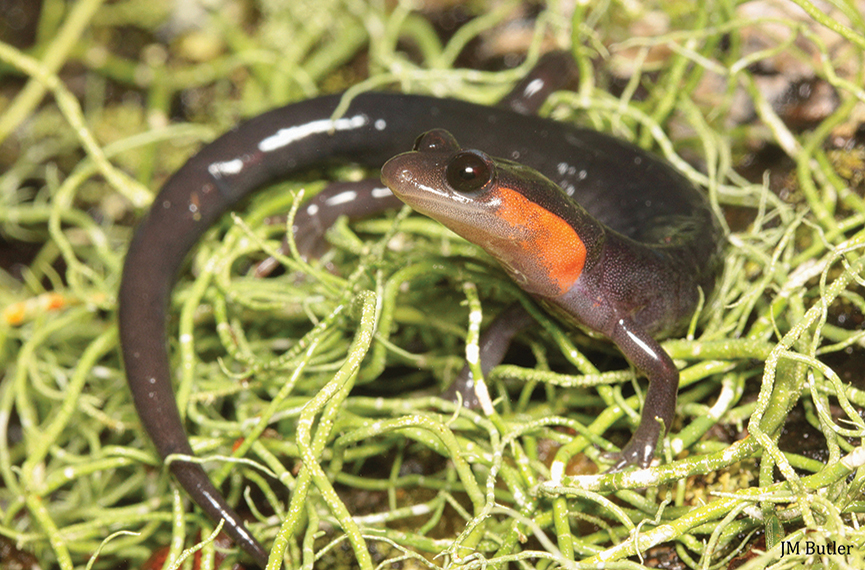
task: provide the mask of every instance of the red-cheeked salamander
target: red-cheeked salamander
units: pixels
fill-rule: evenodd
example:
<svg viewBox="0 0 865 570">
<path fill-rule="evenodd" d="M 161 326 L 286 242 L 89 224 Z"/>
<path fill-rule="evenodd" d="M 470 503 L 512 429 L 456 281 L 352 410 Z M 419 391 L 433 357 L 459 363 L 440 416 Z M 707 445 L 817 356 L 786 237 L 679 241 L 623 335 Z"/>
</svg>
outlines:
<svg viewBox="0 0 865 570">
<path fill-rule="evenodd" d="M 375 168 L 383 166 L 382 180 L 404 203 L 437 220 L 490 253 L 527 293 L 577 324 L 607 336 L 650 381 L 641 421 L 614 468 L 650 463 L 663 425 L 669 428 L 674 415 L 679 372 L 655 338 L 676 332 L 693 315 L 701 292 L 710 294 L 719 268 L 721 233 L 707 201 L 685 178 L 664 161 L 628 143 L 604 134 L 529 115 L 567 74 L 568 60 L 558 53 L 547 57 L 497 108 L 425 96 L 371 93 L 356 97 L 340 118 L 331 119 L 340 96 L 321 97 L 277 109 L 247 121 L 202 149 L 166 182 L 134 236 L 126 257 L 119 296 L 119 319 L 122 349 L 129 386 L 142 423 L 162 458 L 172 454 L 193 455 L 174 398 L 167 347 L 166 312 L 175 277 L 188 253 L 206 229 L 242 199 L 273 180 L 331 162 L 351 162 Z M 169 468 L 194 501 L 214 520 L 225 519 L 225 530 L 262 567 L 268 556 L 197 463 L 173 461 Z M 347 194 L 340 186 L 325 192 L 299 216 L 298 225 L 327 226 L 341 213 L 355 217 L 393 207 L 399 201 L 379 184 L 358 184 Z M 481 340 L 481 359 L 485 372 L 500 361 L 513 335 L 530 322 L 522 310 L 510 309 Z M 465 382 L 458 388 L 468 400 L 473 397 Z M 353 199 L 329 200 L 336 195 Z"/>
</svg>

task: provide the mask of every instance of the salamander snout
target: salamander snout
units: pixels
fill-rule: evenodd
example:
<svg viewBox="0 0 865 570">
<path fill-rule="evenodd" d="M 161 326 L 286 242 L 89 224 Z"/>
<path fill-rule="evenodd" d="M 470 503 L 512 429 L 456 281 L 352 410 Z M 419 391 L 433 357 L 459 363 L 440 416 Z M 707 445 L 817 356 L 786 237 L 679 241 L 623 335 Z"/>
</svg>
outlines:
<svg viewBox="0 0 865 570">
<path fill-rule="evenodd" d="M 441 200 L 446 198 L 453 201 L 463 201 L 477 197 L 493 185 L 496 178 L 496 167 L 492 159 L 482 152 L 474 150 L 462 150 L 452 135 L 445 130 L 435 129 L 423 134 L 416 139 L 412 152 L 401 154 L 388 161 L 382 168 L 382 181 L 389 186 L 396 196 L 415 207 L 414 200 Z"/>
<path fill-rule="evenodd" d="M 396 196 L 414 206 L 414 204 L 406 198 L 433 199 L 437 196 L 439 200 L 445 196 L 443 173 L 451 156 L 460 150 L 459 145 L 450 133 L 441 129 L 435 129 L 419 136 L 414 143 L 412 151 L 395 156 L 385 163 L 381 171 L 382 182 L 392 189 Z"/>
</svg>

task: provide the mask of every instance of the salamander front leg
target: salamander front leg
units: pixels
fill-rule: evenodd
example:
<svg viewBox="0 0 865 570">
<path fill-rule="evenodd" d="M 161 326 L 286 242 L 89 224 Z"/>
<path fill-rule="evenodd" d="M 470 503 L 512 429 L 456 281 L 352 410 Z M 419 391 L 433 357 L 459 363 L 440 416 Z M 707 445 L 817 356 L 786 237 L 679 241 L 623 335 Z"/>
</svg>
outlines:
<svg viewBox="0 0 865 570">
<path fill-rule="evenodd" d="M 674 418 L 679 378 L 679 373 L 670 357 L 653 338 L 628 319 L 621 319 L 616 325 L 611 337 L 629 361 L 646 375 L 649 382 L 640 423 L 630 440 L 619 454 L 614 454 L 615 463 L 609 471 L 617 471 L 631 465 L 646 467 L 652 461 L 659 437 L 669 429 Z"/>
<path fill-rule="evenodd" d="M 533 321 L 531 317 L 519 303 L 514 303 L 497 316 L 490 325 L 482 334 L 479 340 L 479 355 L 482 372 L 485 378 L 493 368 L 501 363 L 510 346 L 514 336 L 531 325 Z M 467 363 L 461 371 L 457 378 L 442 395 L 442 397 L 456 402 L 458 392 L 462 397 L 463 406 L 473 409 L 481 406 L 475 390 L 476 384 Z"/>
</svg>

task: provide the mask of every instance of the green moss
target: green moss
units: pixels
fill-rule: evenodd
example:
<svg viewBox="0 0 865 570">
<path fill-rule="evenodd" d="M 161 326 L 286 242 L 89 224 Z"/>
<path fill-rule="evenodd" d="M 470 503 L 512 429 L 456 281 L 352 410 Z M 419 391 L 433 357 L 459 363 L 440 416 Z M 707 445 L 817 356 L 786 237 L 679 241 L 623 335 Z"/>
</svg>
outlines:
<svg viewBox="0 0 865 570">
<path fill-rule="evenodd" d="M 428 219 L 402 213 L 333 228 L 323 266 L 285 258 L 286 274 L 266 280 L 250 278 L 249 267 L 276 249 L 285 227 L 263 225 L 265 217 L 292 207 L 294 191 L 316 192 L 322 185 L 312 179 L 288 181 L 262 193 L 205 237 L 174 292 L 171 333 L 178 396 L 196 450 L 235 504 L 246 505 L 247 486 L 262 519 L 249 525 L 268 547 L 281 531 L 293 567 L 320 567 L 328 561 L 438 566 L 449 556 L 462 556 L 466 567 L 567 567 L 570 561 L 639 567 L 637 553 L 663 542 L 674 546 L 684 564 L 709 567 L 765 547 L 762 567 L 778 559 L 781 543 L 807 534 L 859 547 L 845 563 L 862 568 L 862 386 L 855 384 L 862 357 L 863 204 L 860 148 L 825 153 L 824 148 L 855 127 L 845 123 L 863 99 L 861 23 L 835 14 L 773 21 L 798 39 L 782 49 L 746 53 L 745 28 L 770 24 L 746 19 L 724 3 L 689 12 L 690 3 L 609 2 L 568 12 L 567 3 L 541 3 L 533 21 L 519 4 L 471 3 L 464 13 L 478 17 L 442 41 L 429 22 L 453 22 L 455 13 L 433 7 L 424 15 L 382 2 L 226 2 L 217 10 L 185 13 L 167 3 L 80 1 L 64 13 L 62 3 L 45 1 L 35 59 L 1 44 L 3 70 L 0 161 L 0 229 L 5 240 L 26 244 L 34 253 L 0 273 L 0 364 L 0 533 L 37 557 L 44 567 L 84 568 L 104 540 L 95 568 L 140 567 L 152 552 L 180 536 L 191 547 L 213 526 L 184 500 L 142 433 L 127 391 L 116 343 L 115 298 L 124 248 L 156 189 L 201 143 L 262 110 L 358 84 L 494 102 L 525 69 L 481 73 L 454 67 L 454 61 L 501 58 L 497 41 L 507 33 L 516 46 L 565 46 L 578 37 L 583 76 L 579 93 L 558 92 L 543 111 L 557 119 L 599 128 L 658 151 L 703 188 L 733 222 L 724 277 L 696 329 L 700 336 L 664 343 L 683 369 L 680 405 L 663 464 L 641 474 L 589 475 L 599 451 L 626 437 L 641 400 L 632 394 L 633 374 L 622 361 L 535 309 L 538 332 L 523 337 L 539 365 L 503 367 L 488 378 L 494 395 L 508 395 L 492 417 L 456 409 L 435 396 L 462 367 L 470 311 L 481 307 L 486 321 L 514 299 L 527 300 L 485 255 Z M 777 116 L 752 72 L 787 53 L 833 85 L 841 104 L 809 130 L 794 133 Z M 782 174 L 782 198 L 735 171 L 730 157 L 748 156 L 760 145 L 777 145 L 794 166 Z M 821 444 L 808 450 L 778 435 L 796 404 L 803 418 L 796 426 Z M 655 11 L 668 26 L 642 35 L 640 15 Z M 744 101 L 752 102 L 756 122 L 736 123 Z M 848 56 L 835 64 L 829 55 L 840 37 Z M 270 471 L 271 479 L 250 463 L 224 462 L 233 452 Z M 754 532 L 766 534 L 765 546 L 750 541 Z M 614 84 L 621 97 L 596 87 Z"/>
</svg>

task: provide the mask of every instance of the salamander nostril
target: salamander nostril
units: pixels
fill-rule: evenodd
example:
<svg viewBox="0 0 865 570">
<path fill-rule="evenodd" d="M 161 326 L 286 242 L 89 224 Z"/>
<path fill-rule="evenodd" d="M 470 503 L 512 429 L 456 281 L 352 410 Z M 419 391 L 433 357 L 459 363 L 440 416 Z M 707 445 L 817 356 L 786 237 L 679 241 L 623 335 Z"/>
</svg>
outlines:
<svg viewBox="0 0 865 570">
<path fill-rule="evenodd" d="M 400 165 L 399 155 L 388 160 L 381 168 L 381 180 L 384 184 L 392 189 L 396 186 L 399 185 L 404 177 L 405 170 Z"/>
</svg>

